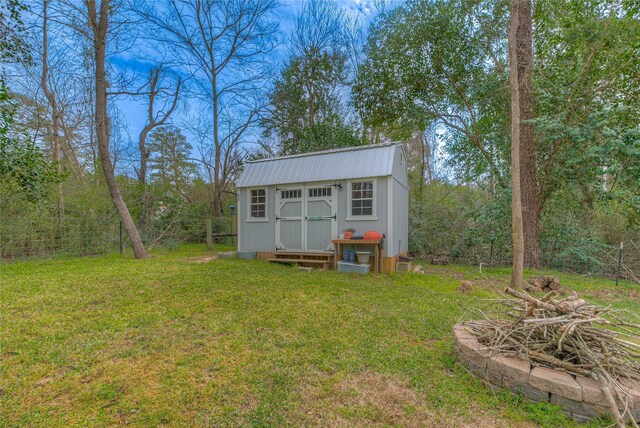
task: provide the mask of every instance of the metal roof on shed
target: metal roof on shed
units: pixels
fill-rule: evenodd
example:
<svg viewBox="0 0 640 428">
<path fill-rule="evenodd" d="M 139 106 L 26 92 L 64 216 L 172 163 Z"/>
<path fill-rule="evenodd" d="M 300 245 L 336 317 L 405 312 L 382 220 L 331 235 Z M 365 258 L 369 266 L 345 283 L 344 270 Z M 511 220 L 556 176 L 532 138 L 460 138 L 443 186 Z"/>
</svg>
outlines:
<svg viewBox="0 0 640 428">
<path fill-rule="evenodd" d="M 397 143 L 378 144 L 359 146 L 351 148 L 339 149 L 253 161 L 245 164 L 244 170 L 236 185 L 237 188 L 294 183 L 298 183 L 384 176 L 392 175 L 394 156 Z"/>
</svg>

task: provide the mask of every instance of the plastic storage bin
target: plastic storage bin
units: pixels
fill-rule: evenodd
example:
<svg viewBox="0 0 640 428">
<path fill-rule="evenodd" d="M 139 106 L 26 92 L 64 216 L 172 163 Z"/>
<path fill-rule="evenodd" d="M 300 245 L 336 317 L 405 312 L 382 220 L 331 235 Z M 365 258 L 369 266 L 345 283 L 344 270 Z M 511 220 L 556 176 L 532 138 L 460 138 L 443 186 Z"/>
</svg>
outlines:
<svg viewBox="0 0 640 428">
<path fill-rule="evenodd" d="M 338 268 L 338 272 L 345 273 L 354 273 L 365 274 L 369 273 L 370 265 L 366 264 L 358 264 L 339 261 L 337 262 Z"/>
<path fill-rule="evenodd" d="M 256 252 L 244 251 L 238 251 L 236 254 L 237 258 L 244 260 L 251 260 L 256 259 L 257 255 L 257 253 Z"/>
</svg>

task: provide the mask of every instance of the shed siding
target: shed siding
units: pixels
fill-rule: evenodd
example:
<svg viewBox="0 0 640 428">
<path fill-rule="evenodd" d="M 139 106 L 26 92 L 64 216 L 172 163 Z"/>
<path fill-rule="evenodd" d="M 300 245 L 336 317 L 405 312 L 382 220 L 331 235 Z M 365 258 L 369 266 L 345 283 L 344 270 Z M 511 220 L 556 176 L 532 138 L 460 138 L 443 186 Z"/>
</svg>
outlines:
<svg viewBox="0 0 640 428">
<path fill-rule="evenodd" d="M 349 191 L 348 181 L 342 181 L 343 187 L 338 194 L 338 207 L 337 211 L 338 223 L 338 234 L 349 228 L 355 229 L 355 234 L 360 235 L 369 230 L 377 230 L 384 233 L 387 229 L 387 177 L 375 177 L 376 181 L 376 202 L 377 220 L 346 220 L 348 216 L 347 210 L 348 204 Z"/>
<path fill-rule="evenodd" d="M 407 161 L 406 156 L 403 145 L 397 145 L 395 149 L 394 159 L 393 163 L 392 176 L 402 185 L 406 188 L 408 188 L 407 165 Z"/>
<path fill-rule="evenodd" d="M 276 187 L 319 186 L 335 183 L 342 183 L 342 189 L 332 188 L 337 202 L 337 235 L 347 228 L 353 228 L 359 236 L 369 230 L 376 230 L 386 234 L 385 256 L 390 257 L 396 256 L 408 250 L 408 196 L 407 159 L 402 145 L 380 145 L 379 148 L 340 151 L 310 156 L 301 156 L 249 164 L 240 181 L 244 184 L 239 186 L 238 215 L 239 249 L 243 251 L 274 252 L 276 247 L 276 223 L 275 219 Z M 375 188 L 376 220 L 346 220 L 349 216 L 349 181 L 375 179 Z M 248 195 L 251 188 L 267 188 L 267 222 L 248 222 L 249 201 Z M 300 231 L 291 230 L 289 238 L 298 243 Z M 246 187 L 248 183 L 265 183 Z M 312 181 L 300 177 L 317 178 Z"/>
<path fill-rule="evenodd" d="M 394 210 L 393 217 L 393 231 L 392 235 L 395 242 L 387 244 L 389 248 L 394 248 L 391 255 L 395 256 L 408 251 L 408 225 L 409 221 L 408 216 L 408 189 L 397 180 L 394 177 L 393 182 L 393 201 L 391 201 Z"/>
<path fill-rule="evenodd" d="M 275 250 L 275 187 L 267 187 L 267 212 L 268 222 L 248 222 L 248 194 L 250 189 L 246 188 L 239 189 L 239 198 L 238 202 L 239 208 L 239 222 L 241 223 L 239 229 L 239 250 L 244 251 L 271 252 Z"/>
</svg>

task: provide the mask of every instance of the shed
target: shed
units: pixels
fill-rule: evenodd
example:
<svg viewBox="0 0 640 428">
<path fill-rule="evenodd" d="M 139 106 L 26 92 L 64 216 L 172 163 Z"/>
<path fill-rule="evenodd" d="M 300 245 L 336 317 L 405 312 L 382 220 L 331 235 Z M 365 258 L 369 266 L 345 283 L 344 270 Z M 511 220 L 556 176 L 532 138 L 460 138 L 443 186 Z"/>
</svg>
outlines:
<svg viewBox="0 0 640 428">
<path fill-rule="evenodd" d="M 258 160 L 247 163 L 237 183 L 238 193 L 238 251 L 257 253 L 258 258 L 269 259 L 279 252 L 290 252 L 316 254 L 333 252 L 332 240 L 337 239 L 347 229 L 355 229 L 354 235 L 361 235 L 370 230 L 378 231 L 384 234 L 384 248 L 383 271 L 393 271 L 398 256 L 406 255 L 408 247 L 408 187 L 406 153 L 401 143 L 384 143 Z"/>
</svg>

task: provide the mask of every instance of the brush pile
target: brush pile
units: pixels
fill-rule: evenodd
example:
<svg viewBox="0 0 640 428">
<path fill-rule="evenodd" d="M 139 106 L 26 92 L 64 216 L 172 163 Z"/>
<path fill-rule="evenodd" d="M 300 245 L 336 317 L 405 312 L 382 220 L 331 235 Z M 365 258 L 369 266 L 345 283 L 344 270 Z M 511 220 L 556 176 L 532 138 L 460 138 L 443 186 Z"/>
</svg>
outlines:
<svg viewBox="0 0 640 428">
<path fill-rule="evenodd" d="M 588 377 L 598 380 L 607 399 L 607 405 L 619 426 L 625 426 L 625 419 L 637 426 L 636 422 L 627 410 L 628 398 L 624 391 L 640 385 L 640 316 L 629 311 L 620 310 L 589 303 L 575 294 L 562 299 L 557 299 L 558 293 L 553 290 L 538 299 L 525 292 L 506 288 L 499 301 L 503 313 L 498 321 L 483 313 L 477 314 L 483 319 L 467 323 L 479 341 L 493 354 L 511 354 L 528 360 L 533 364 Z"/>
</svg>

